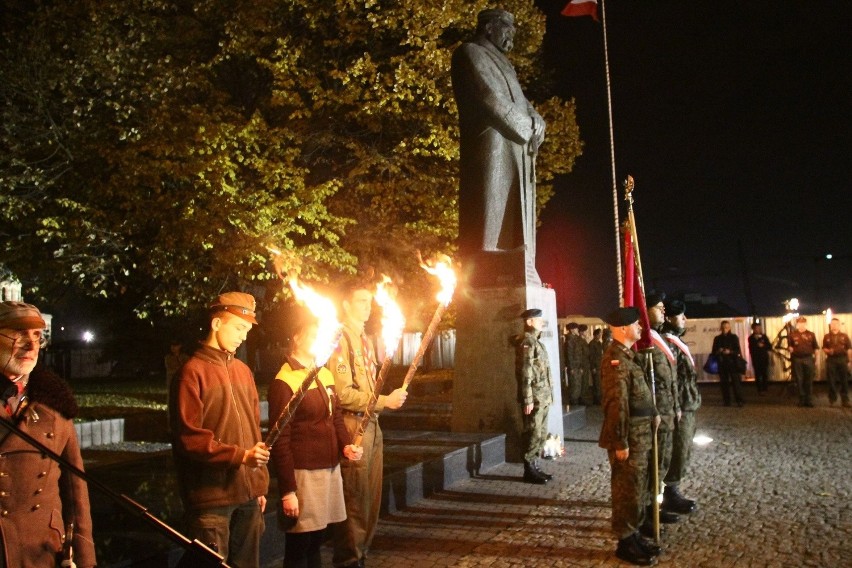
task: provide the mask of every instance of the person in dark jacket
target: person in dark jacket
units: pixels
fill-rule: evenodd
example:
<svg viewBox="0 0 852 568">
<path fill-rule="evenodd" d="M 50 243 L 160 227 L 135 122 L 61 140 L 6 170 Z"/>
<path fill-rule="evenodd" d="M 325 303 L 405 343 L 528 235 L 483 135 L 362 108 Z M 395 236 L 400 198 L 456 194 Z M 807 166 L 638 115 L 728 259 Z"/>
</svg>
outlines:
<svg viewBox="0 0 852 568">
<path fill-rule="evenodd" d="M 246 364 L 235 358 L 235 353 L 255 323 L 255 300 L 250 294 L 230 292 L 219 296 L 210 308 L 209 330 L 206 338 L 173 380 L 169 400 L 169 411 L 175 465 L 180 492 L 186 514 L 188 535 L 206 545 L 213 545 L 232 568 L 256 568 L 259 564 L 259 546 L 264 527 L 263 517 L 269 480 L 267 466 L 270 454 L 261 438 L 259 401 L 253 375 Z"/>
<path fill-rule="evenodd" d="M 84 480 L 60 468 L 58 464 L 15 434 L 2 427 L 0 431 L 0 556 L 0 568 L 53 567 L 72 555 L 78 568 L 90 568 L 96 565 L 88 491 Z M 38 308 L 30 304 L 7 301 L 0 304 L 0 382 L 6 411 L 0 409 L 0 419 L 16 423 L 23 432 L 35 438 L 82 471 L 83 463 L 73 421 L 79 409 L 69 387 L 62 379 L 41 366 L 36 367 L 40 348 L 44 345 L 46 324 Z M 65 542 L 69 529 L 73 529 L 71 543 Z"/>
<path fill-rule="evenodd" d="M 738 337 L 731 332 L 731 325 L 729 321 L 723 320 L 720 325 L 721 333 L 714 338 L 712 352 L 718 356 L 720 383 L 724 405 L 731 406 L 730 390 L 732 389 L 736 403 L 740 407 L 744 405 L 741 386 L 741 374 L 737 367 L 737 362 L 742 356 Z"/>
<path fill-rule="evenodd" d="M 748 346 L 751 359 L 755 374 L 755 380 L 758 394 L 764 395 L 768 390 L 768 370 L 770 361 L 769 357 L 772 350 L 772 344 L 768 337 L 764 334 L 762 326 L 758 321 L 752 324 L 752 333 L 748 338 Z"/>
<path fill-rule="evenodd" d="M 284 568 L 319 568 L 321 564 L 320 547 L 325 537 L 325 530 L 328 525 L 346 520 L 346 514 L 340 465 L 340 454 L 353 461 L 359 460 L 363 453 L 362 447 L 351 445 L 351 437 L 345 426 L 335 391 L 334 375 L 326 368 L 322 367 L 293 414 L 293 418 L 281 431 L 281 435 L 271 449 L 272 464 L 276 474 L 281 502 L 280 511 L 290 522 L 281 522 L 286 532 Z M 304 315 L 292 339 L 292 350 L 270 387 L 268 393 L 270 417 L 274 419 L 280 415 L 306 378 L 314 360 L 311 348 L 317 337 L 317 322 Z"/>
</svg>

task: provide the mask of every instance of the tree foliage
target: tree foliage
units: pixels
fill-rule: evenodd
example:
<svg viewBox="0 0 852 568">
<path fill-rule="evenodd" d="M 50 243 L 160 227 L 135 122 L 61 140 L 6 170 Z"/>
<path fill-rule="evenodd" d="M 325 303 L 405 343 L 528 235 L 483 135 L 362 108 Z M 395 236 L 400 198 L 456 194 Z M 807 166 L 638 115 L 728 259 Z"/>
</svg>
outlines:
<svg viewBox="0 0 852 568">
<path fill-rule="evenodd" d="M 489 5 L 484 1 L 423 2 L 382 0 L 6 0 L 0 47 L 0 97 L 3 126 L 0 136 L 0 233 L 6 243 L 3 261 L 35 292 L 47 297 L 68 286 L 92 295 L 133 297 L 138 315 L 179 314 L 227 287 L 247 288 L 271 279 L 265 244 L 292 250 L 301 259 L 308 279 L 330 280 L 363 264 L 405 278 L 417 289 L 429 281 L 415 263 L 415 250 L 450 252 L 457 228 L 458 128 L 448 69 L 453 48 L 473 34 L 476 13 Z M 569 172 L 581 148 L 572 102 L 547 97 L 547 74 L 538 60 L 545 20 L 531 0 L 504 1 L 503 6 L 516 15 L 518 33 L 512 61 L 549 128 L 538 166 L 540 208 L 551 197 L 553 175 Z"/>
</svg>

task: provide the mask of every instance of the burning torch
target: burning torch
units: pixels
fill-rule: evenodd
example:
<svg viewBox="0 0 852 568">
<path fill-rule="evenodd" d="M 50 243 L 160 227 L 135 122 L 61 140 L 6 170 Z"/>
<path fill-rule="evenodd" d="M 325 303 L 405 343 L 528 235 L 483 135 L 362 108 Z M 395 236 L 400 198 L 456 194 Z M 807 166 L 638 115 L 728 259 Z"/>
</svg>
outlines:
<svg viewBox="0 0 852 568">
<path fill-rule="evenodd" d="M 421 260 L 420 266 L 428 272 L 438 277 L 441 283 L 441 289 L 437 296 L 438 306 L 423 336 L 417 351 L 409 367 L 404 379 L 402 388 L 407 391 L 408 386 L 413 379 L 417 369 L 420 364 L 440 322 L 453 296 L 457 281 L 457 277 L 452 267 L 452 260 L 445 255 L 440 255 L 432 267 Z"/>
<path fill-rule="evenodd" d="M 313 359 L 305 378 L 277 418 L 270 430 L 264 443 L 267 448 L 271 448 L 280 435 L 283 429 L 293 417 L 296 410 L 324 365 L 336 348 L 342 334 L 342 327 L 337 318 L 337 311 L 333 301 L 319 294 L 309 287 L 300 283 L 295 270 L 291 270 L 287 280 L 297 302 L 303 305 L 316 317 L 318 324 L 316 339 L 309 349 Z M 279 277 L 284 278 L 280 263 L 276 261 L 276 267 Z M 280 252 L 275 249 L 268 247 L 271 252 L 280 256 Z"/>
<path fill-rule="evenodd" d="M 386 352 L 384 360 L 377 376 L 367 405 L 353 440 L 353 444 L 357 446 L 361 445 L 365 430 L 373 413 L 386 376 L 392 364 L 392 358 L 398 346 L 404 329 L 405 319 L 399 307 L 394 298 L 395 294 L 390 278 L 383 274 L 383 280 L 378 285 L 374 300 L 382 309 L 382 337 Z"/>
</svg>

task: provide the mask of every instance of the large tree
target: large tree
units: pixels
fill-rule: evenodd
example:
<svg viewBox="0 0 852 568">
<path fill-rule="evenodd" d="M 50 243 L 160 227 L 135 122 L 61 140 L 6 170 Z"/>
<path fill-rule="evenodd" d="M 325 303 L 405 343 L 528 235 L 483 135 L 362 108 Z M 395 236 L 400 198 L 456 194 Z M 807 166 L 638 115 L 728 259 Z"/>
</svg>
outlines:
<svg viewBox="0 0 852 568">
<path fill-rule="evenodd" d="M 294 251 L 310 279 L 328 280 L 364 264 L 404 279 L 415 289 L 428 281 L 416 265 L 414 252 L 451 252 L 457 224 L 458 129 L 449 76 L 452 49 L 473 34 L 476 13 L 490 4 L 486 1 L 298 0 L 35 0 L 5 0 L 0 63 L 0 98 L 3 126 L 0 137 L 0 234 L 6 242 L 3 261 L 35 292 L 49 298 L 59 284 L 102 296 L 130 295 L 139 315 L 180 313 L 226 286 L 245 287 L 271 278 L 265 244 Z M 539 207 L 551 197 L 553 175 L 568 172 L 581 149 L 572 102 L 548 97 L 547 74 L 538 60 L 545 20 L 531 0 L 504 1 L 503 6 L 516 15 L 518 33 L 512 61 L 549 128 L 539 161 Z"/>
</svg>

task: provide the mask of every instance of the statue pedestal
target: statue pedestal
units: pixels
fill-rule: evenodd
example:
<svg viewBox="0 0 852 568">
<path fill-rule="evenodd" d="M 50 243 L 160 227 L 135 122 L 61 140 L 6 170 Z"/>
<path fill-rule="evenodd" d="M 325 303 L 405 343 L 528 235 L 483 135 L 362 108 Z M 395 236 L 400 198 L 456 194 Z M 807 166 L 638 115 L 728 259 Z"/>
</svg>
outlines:
<svg viewBox="0 0 852 568">
<path fill-rule="evenodd" d="M 523 331 L 523 323 L 518 316 L 527 308 L 542 308 L 545 325 L 540 338 L 548 352 L 553 384 L 553 400 L 548 417 L 548 432 L 559 436 L 560 442 L 564 437 L 559 364 L 559 346 L 555 291 L 538 286 L 519 286 L 462 288 L 456 296 L 457 318 L 457 335 L 453 392 L 452 431 L 457 432 L 494 432 L 506 434 L 506 460 L 512 462 L 522 461 L 523 452 L 521 446 L 522 418 L 520 404 L 517 399 L 517 384 L 515 376 L 515 350 L 509 339 Z"/>
</svg>

